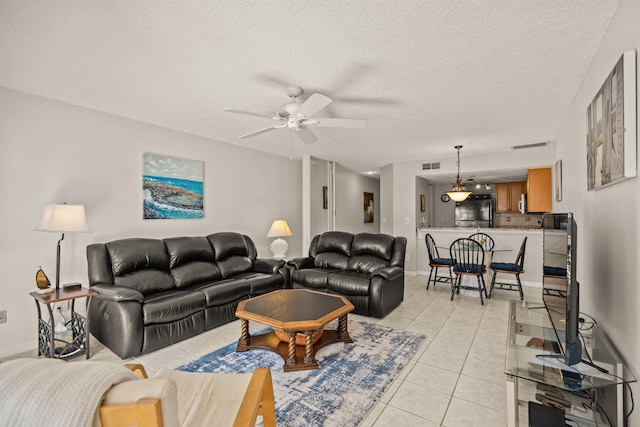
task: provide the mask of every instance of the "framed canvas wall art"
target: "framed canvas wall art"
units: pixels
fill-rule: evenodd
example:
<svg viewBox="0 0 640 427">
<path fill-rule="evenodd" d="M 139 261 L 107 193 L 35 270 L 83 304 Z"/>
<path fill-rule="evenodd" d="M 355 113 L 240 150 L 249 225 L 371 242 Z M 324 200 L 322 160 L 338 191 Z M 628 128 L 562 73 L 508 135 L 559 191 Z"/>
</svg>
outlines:
<svg viewBox="0 0 640 427">
<path fill-rule="evenodd" d="M 168 156 L 149 153 L 143 153 L 143 219 L 182 219 L 203 218 L 203 175 L 204 163 L 200 161 L 189 160 Z"/>
<path fill-rule="evenodd" d="M 636 118 L 636 51 L 629 51 L 624 53 L 611 72 L 587 109 L 587 172 L 588 190 L 596 190 L 636 176 L 637 129 Z"/>
<path fill-rule="evenodd" d="M 364 192 L 364 223 L 374 223 L 374 193 Z"/>
</svg>

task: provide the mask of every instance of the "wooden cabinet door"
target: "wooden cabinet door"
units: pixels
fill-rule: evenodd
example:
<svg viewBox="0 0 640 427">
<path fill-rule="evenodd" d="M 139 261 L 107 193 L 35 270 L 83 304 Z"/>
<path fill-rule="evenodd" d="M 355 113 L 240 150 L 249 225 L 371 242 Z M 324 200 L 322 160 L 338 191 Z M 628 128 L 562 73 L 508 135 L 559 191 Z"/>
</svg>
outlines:
<svg viewBox="0 0 640 427">
<path fill-rule="evenodd" d="M 552 208 L 552 177 L 551 168 L 538 168 L 534 169 L 529 169 L 527 177 L 527 192 L 528 212 L 551 212 Z"/>
<path fill-rule="evenodd" d="M 509 183 L 496 183 L 496 212 L 510 212 L 510 188 Z"/>
<path fill-rule="evenodd" d="M 526 182 L 512 182 L 510 183 L 496 183 L 496 212 L 512 212 L 514 213 L 519 212 L 518 205 L 520 198 L 520 196 L 526 192 Z"/>
<path fill-rule="evenodd" d="M 518 203 L 521 199 L 521 195 L 526 193 L 526 182 L 514 182 L 510 183 L 509 191 L 510 193 L 510 212 L 519 212 L 519 208 Z"/>
</svg>

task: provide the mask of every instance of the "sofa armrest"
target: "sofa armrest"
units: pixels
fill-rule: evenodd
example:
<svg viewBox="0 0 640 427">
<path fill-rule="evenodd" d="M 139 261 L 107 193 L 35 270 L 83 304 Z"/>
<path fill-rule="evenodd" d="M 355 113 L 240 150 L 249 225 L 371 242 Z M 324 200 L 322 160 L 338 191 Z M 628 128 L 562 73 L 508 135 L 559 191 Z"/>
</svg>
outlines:
<svg viewBox="0 0 640 427">
<path fill-rule="evenodd" d="M 372 272 L 372 276 L 379 276 L 387 280 L 391 280 L 395 279 L 403 274 L 403 270 L 401 267 L 393 266 L 379 269 Z"/>
<path fill-rule="evenodd" d="M 121 286 L 99 284 L 97 285 L 91 286 L 91 289 L 100 295 L 97 297 L 115 302 L 128 301 L 136 301 L 140 303 L 144 303 L 144 297 L 139 291 Z"/>
<path fill-rule="evenodd" d="M 255 259 L 253 262 L 253 270 L 258 273 L 270 274 L 274 274 L 278 273 L 280 268 L 281 268 L 286 264 L 284 260 L 278 259 Z"/>
<path fill-rule="evenodd" d="M 312 268 L 314 265 L 314 259 L 311 257 L 304 257 L 300 258 L 295 258 L 288 261 L 287 265 L 294 267 L 294 269 L 299 270 L 305 268 Z"/>
<path fill-rule="evenodd" d="M 111 420 L 128 420 L 137 421 L 136 416 L 140 415 L 152 425 L 152 415 L 157 417 L 157 425 L 174 426 L 179 426 L 177 388 L 175 382 L 165 378 L 154 378 L 150 379 L 126 381 L 113 386 L 105 395 L 97 415 L 105 426 Z M 159 408 L 155 407 L 157 401 L 161 402 Z M 150 405 L 154 405 L 153 409 L 145 409 Z M 94 426 L 98 424 L 94 420 Z"/>
</svg>

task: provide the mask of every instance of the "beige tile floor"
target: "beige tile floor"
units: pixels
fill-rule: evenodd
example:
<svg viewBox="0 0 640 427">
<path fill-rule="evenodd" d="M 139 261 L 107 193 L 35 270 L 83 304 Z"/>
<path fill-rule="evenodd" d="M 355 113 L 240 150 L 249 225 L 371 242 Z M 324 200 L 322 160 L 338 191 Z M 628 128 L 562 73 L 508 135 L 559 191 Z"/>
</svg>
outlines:
<svg viewBox="0 0 640 427">
<path fill-rule="evenodd" d="M 495 290 L 492 298 L 481 305 L 478 296 L 458 295 L 451 302 L 449 284 L 439 284 L 426 291 L 427 276 L 407 276 L 404 303 L 382 320 L 354 315 L 349 318 L 425 334 L 427 338 L 409 364 L 360 425 L 364 427 L 440 426 L 453 427 L 493 427 L 506 425 L 506 395 L 504 365 L 509 301 L 519 298 L 517 292 Z M 159 368 L 175 368 L 237 340 L 241 325 L 236 321 L 160 350 L 124 361 L 94 339 L 91 343 L 92 355 L 91 360 L 106 360 L 121 363 L 143 363 L 151 377 Z M 536 288 L 525 288 L 525 299 L 538 302 L 540 290 Z M 72 360 L 85 360 L 80 357 Z"/>
</svg>

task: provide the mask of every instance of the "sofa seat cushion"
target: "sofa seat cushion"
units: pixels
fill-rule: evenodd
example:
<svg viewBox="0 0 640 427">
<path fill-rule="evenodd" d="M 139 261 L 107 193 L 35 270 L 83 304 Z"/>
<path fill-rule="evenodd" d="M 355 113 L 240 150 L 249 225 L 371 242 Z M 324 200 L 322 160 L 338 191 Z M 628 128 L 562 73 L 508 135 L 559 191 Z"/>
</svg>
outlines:
<svg viewBox="0 0 640 427">
<path fill-rule="evenodd" d="M 147 296 L 142 307 L 143 313 L 143 321 L 144 325 L 173 322 L 182 319 L 204 309 L 206 302 L 203 294 L 196 292 L 174 291 L 161 292 Z"/>
<path fill-rule="evenodd" d="M 273 291 L 279 289 L 283 289 L 283 277 L 279 274 L 273 274 L 253 273 L 243 279 L 247 281 L 251 284 L 251 295 L 258 295 Z"/>
<path fill-rule="evenodd" d="M 327 288 L 327 279 L 332 270 L 317 269 L 313 269 L 309 269 L 297 270 L 292 271 L 291 278 L 293 283 L 298 283 L 305 286 L 310 288 L 325 289 Z"/>
<path fill-rule="evenodd" d="M 206 301 L 206 307 L 219 306 L 246 298 L 250 295 L 251 289 L 251 283 L 241 278 L 234 278 L 211 283 L 197 288 L 198 292 L 205 295 Z"/>
<path fill-rule="evenodd" d="M 335 273 L 328 276 L 327 286 L 330 291 L 345 295 L 358 295 L 365 296 L 369 295 L 371 276 L 367 274 L 361 274 L 350 272 L 344 272 L 342 273 Z"/>
</svg>

